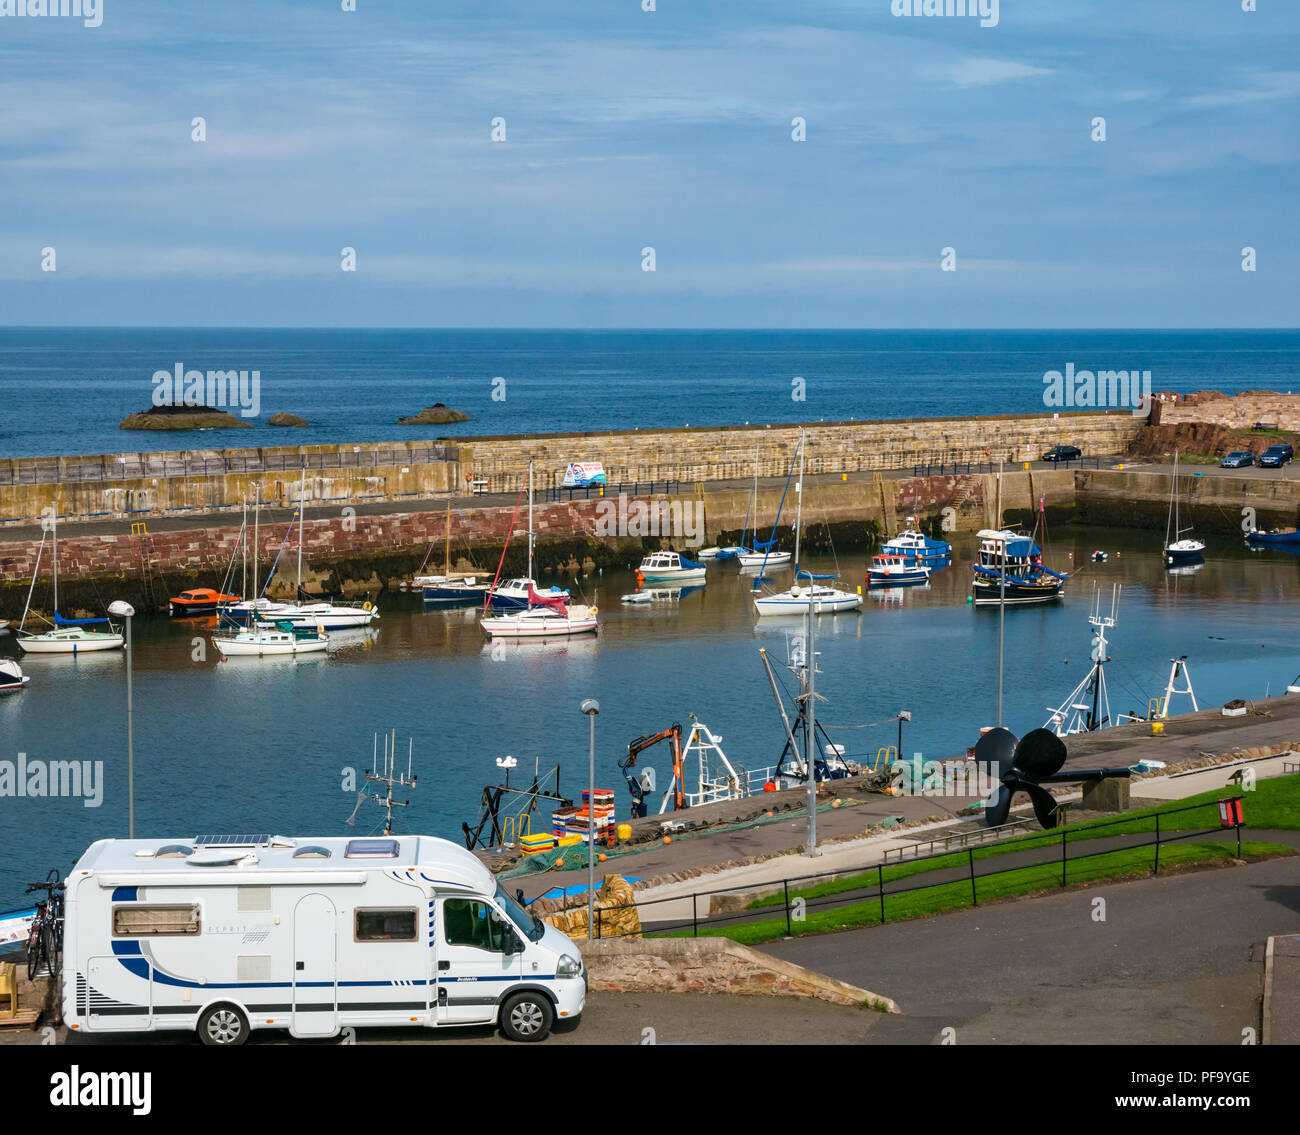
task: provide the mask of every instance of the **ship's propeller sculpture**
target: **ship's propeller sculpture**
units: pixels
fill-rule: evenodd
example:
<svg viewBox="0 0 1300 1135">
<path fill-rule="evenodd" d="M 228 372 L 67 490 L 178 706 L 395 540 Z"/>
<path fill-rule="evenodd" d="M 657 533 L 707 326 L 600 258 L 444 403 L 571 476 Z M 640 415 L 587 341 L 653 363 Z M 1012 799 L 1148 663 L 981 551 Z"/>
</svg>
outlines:
<svg viewBox="0 0 1300 1135">
<path fill-rule="evenodd" d="M 1014 796 L 1023 790 L 1030 798 L 1036 816 L 1044 828 L 1055 828 L 1058 818 L 1058 803 L 1042 785 L 1078 782 L 1094 782 L 1110 778 L 1127 778 L 1132 774 L 1129 768 L 1074 769 L 1064 773 L 1060 772 L 1067 756 L 1067 748 L 1059 736 L 1045 728 L 1035 729 L 1018 742 L 1014 735 L 1004 728 L 996 728 L 985 734 L 975 746 L 975 760 L 997 768 L 1000 784 L 996 801 L 985 808 L 985 826 L 993 827 L 1006 822 Z"/>
</svg>

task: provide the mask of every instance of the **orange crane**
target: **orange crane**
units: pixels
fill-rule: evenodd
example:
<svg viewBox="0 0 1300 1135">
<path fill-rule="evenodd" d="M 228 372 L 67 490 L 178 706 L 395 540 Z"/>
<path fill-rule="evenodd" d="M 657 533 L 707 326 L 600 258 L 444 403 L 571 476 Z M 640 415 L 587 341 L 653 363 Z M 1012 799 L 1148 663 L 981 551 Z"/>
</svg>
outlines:
<svg viewBox="0 0 1300 1135">
<path fill-rule="evenodd" d="M 638 737 L 628 744 L 626 758 L 617 762 L 627 781 L 633 799 L 632 812 L 633 817 L 644 817 L 647 813 L 644 798 L 645 790 L 628 771 L 635 766 L 640 753 L 663 741 L 672 741 L 674 810 L 683 810 L 686 806 L 683 783 L 682 725 L 676 722 L 666 729 Z"/>
</svg>

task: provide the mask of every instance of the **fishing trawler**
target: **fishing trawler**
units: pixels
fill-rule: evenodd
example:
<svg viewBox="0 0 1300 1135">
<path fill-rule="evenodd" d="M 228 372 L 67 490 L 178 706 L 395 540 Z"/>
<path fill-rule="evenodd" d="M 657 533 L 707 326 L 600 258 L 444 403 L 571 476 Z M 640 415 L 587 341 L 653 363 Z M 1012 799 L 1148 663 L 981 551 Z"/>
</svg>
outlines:
<svg viewBox="0 0 1300 1135">
<path fill-rule="evenodd" d="M 1004 529 L 984 529 L 977 534 L 980 541 L 978 557 L 973 566 L 972 601 L 974 606 L 1025 605 L 1052 601 L 1060 598 L 1068 576 L 1051 570 L 1042 563 L 1042 549 L 1032 538 L 1016 531 Z"/>
</svg>

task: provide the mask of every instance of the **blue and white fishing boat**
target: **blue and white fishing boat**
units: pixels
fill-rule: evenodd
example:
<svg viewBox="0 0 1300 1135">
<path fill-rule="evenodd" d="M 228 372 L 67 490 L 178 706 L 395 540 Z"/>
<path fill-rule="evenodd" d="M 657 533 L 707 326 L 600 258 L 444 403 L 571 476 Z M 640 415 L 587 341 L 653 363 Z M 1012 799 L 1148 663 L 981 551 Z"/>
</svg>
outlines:
<svg viewBox="0 0 1300 1135">
<path fill-rule="evenodd" d="M 1031 537 L 1015 531 L 987 529 L 979 531 L 980 546 L 977 560 L 973 566 L 972 601 L 974 606 L 1023 605 L 1052 601 L 1061 597 L 1068 576 L 1048 569 L 1042 563 L 1042 550 Z"/>
<path fill-rule="evenodd" d="M 637 570 L 638 577 L 646 583 L 657 584 L 661 583 L 678 584 L 705 583 L 707 576 L 706 565 L 690 559 L 675 551 L 667 550 L 647 554 L 641 562 Z"/>
<path fill-rule="evenodd" d="M 952 554 L 952 547 L 950 543 L 928 537 L 915 528 L 907 528 L 883 544 L 881 549 L 882 553 L 893 555 L 903 555 L 909 563 L 916 563 L 932 565 L 936 567 L 945 566 L 945 561 L 950 561 Z"/>
<path fill-rule="evenodd" d="M 867 572 L 866 581 L 870 587 L 885 587 L 923 584 L 928 582 L 932 567 L 914 562 L 909 563 L 906 557 L 900 554 L 878 554 L 873 557 Z"/>
</svg>

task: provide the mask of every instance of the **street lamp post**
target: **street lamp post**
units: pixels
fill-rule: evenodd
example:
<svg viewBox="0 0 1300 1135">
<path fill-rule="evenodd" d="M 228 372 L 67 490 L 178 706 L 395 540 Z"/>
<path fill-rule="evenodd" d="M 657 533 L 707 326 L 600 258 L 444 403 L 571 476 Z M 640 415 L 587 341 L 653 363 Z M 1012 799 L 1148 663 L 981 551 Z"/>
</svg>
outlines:
<svg viewBox="0 0 1300 1135">
<path fill-rule="evenodd" d="M 128 778 L 128 839 L 134 839 L 134 781 L 133 758 L 133 706 L 132 687 L 133 665 L 132 620 L 135 613 L 134 607 L 125 601 L 118 600 L 109 605 L 109 613 L 125 619 L 126 633 L 125 644 L 127 667 L 127 736 Z"/>
<path fill-rule="evenodd" d="M 588 853 L 587 928 L 587 940 L 594 939 L 594 872 L 596 827 L 595 820 L 595 747 L 594 732 L 595 718 L 601 710 L 597 700 L 589 698 L 580 703 L 580 711 L 589 717 L 589 778 L 587 846 Z"/>
<path fill-rule="evenodd" d="M 911 715 L 910 711 L 900 711 L 898 715 L 898 759 L 902 761 L 902 740 L 903 730 L 902 728 L 904 721 L 911 721 Z"/>
</svg>

